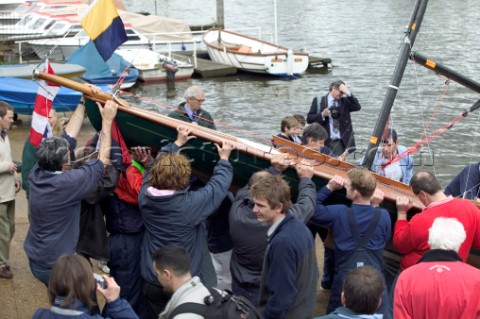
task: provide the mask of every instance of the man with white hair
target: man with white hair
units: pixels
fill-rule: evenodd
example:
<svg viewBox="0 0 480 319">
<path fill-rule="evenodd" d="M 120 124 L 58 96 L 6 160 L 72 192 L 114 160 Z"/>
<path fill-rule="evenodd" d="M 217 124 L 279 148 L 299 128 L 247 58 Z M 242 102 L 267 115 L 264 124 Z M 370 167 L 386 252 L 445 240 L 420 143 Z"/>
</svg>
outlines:
<svg viewBox="0 0 480 319">
<path fill-rule="evenodd" d="M 429 251 L 425 252 L 419 263 L 401 272 L 395 287 L 394 300 L 394 318 L 399 319 L 410 318 L 439 319 L 446 318 L 480 318 L 480 270 L 464 263 L 458 252 L 466 237 L 466 232 L 464 226 L 457 219 L 440 217 L 435 219 L 429 231 L 428 243 L 430 247 Z"/>
<path fill-rule="evenodd" d="M 178 108 L 171 112 L 168 116 L 186 122 L 198 125 L 212 129 L 216 129 L 214 121 L 210 113 L 203 109 L 201 107 L 205 101 L 205 96 L 203 90 L 198 86 L 190 86 L 186 91 L 184 95 L 185 101 L 179 104 Z"/>
</svg>

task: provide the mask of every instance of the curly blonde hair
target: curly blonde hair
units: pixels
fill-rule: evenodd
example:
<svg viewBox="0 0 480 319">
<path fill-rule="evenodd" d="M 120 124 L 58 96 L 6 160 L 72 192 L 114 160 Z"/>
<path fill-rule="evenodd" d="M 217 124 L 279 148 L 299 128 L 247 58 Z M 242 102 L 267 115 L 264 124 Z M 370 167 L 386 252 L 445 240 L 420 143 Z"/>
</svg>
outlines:
<svg viewBox="0 0 480 319">
<path fill-rule="evenodd" d="M 186 188 L 189 184 L 191 173 L 191 166 L 186 156 L 179 153 L 160 153 L 156 159 L 151 171 L 149 181 L 149 185 L 157 189 L 180 190 Z"/>
</svg>

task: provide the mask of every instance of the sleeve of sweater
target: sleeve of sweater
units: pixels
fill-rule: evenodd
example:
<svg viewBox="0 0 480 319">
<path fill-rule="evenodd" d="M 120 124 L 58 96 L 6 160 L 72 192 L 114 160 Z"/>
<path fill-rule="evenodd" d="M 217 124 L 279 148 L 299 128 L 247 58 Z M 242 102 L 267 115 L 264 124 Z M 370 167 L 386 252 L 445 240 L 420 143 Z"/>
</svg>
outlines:
<svg viewBox="0 0 480 319">
<path fill-rule="evenodd" d="M 313 216 L 315 208 L 316 192 L 315 184 L 313 182 L 310 178 L 301 178 L 299 185 L 299 194 L 296 203 L 291 207 L 290 211 L 294 217 L 301 221 L 305 223 Z"/>
<path fill-rule="evenodd" d="M 105 318 L 120 319 L 138 319 L 138 317 L 130 305 L 127 301 L 123 299 L 117 298 L 117 299 L 105 305 L 104 314 L 105 312 Z"/>
<path fill-rule="evenodd" d="M 197 190 L 188 192 L 191 197 L 190 203 L 195 206 L 189 211 L 193 214 L 190 215 L 192 224 L 198 224 L 202 222 L 218 208 L 225 197 L 231 184 L 233 177 L 233 168 L 229 161 L 225 160 L 219 160 L 216 166 L 215 166 L 213 175 L 208 183 L 203 187 Z"/>
<path fill-rule="evenodd" d="M 338 212 L 330 207 L 323 205 L 323 202 L 329 197 L 332 192 L 325 186 L 317 192 L 317 196 L 315 210 L 313 217 L 312 216 L 311 221 L 319 224 L 325 226 L 331 227 L 334 221 L 338 214 Z"/>
<path fill-rule="evenodd" d="M 394 227 L 394 232 L 392 241 L 395 248 L 398 252 L 402 254 L 406 254 L 414 250 L 415 248 L 412 241 L 411 232 L 412 231 L 411 226 L 408 221 L 404 220 L 396 220 Z"/>
</svg>

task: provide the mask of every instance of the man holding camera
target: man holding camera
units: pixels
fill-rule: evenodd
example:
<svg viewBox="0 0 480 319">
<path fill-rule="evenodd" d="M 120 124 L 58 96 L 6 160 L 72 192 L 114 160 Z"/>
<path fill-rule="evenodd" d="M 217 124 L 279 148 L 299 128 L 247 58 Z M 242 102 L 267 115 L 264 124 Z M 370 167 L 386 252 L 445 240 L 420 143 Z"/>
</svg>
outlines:
<svg viewBox="0 0 480 319">
<path fill-rule="evenodd" d="M 313 99 L 310 110 L 307 115 L 307 123 L 312 123 L 316 122 L 322 125 L 326 130 L 328 134 L 326 145 L 332 152 L 337 157 L 348 151 L 348 153 L 352 153 L 356 150 L 350 113 L 361 110 L 361 105 L 357 99 L 349 90 L 343 81 L 338 80 L 331 83 L 329 89 L 329 93 L 322 97 L 318 96 Z"/>
</svg>

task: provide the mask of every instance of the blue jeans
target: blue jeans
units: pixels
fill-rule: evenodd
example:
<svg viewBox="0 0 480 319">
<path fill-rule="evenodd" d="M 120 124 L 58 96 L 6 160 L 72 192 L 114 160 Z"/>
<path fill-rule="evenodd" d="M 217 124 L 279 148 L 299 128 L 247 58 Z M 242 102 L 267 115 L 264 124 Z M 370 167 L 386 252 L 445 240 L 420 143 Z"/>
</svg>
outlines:
<svg viewBox="0 0 480 319">
<path fill-rule="evenodd" d="M 32 273 L 34 277 L 35 277 L 43 283 L 48 287 L 49 280 L 51 272 L 51 269 L 47 269 L 39 266 L 37 265 L 29 258 L 29 265 Z"/>
<path fill-rule="evenodd" d="M 259 305 L 260 289 L 259 287 L 242 285 L 237 282 L 232 277 L 232 291 L 234 295 L 237 295 L 242 296 L 246 298 L 250 301 L 257 307 Z"/>
</svg>

